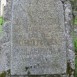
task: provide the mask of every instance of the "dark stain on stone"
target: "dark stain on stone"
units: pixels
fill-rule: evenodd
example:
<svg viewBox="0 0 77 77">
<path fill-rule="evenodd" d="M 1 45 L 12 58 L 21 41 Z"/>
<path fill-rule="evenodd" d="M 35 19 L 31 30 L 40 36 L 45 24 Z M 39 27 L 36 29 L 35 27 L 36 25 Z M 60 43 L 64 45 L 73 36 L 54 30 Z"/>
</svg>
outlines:
<svg viewBox="0 0 77 77">
<path fill-rule="evenodd" d="M 30 75 L 31 74 L 29 70 L 27 73 L 27 75 Z"/>
<path fill-rule="evenodd" d="M 61 77 L 61 75 L 28 75 L 28 77 Z"/>
<path fill-rule="evenodd" d="M 26 66 L 25 69 L 25 71 L 27 71 L 33 67 L 31 66 Z"/>
<path fill-rule="evenodd" d="M 71 68 L 71 66 L 70 62 L 67 62 L 67 73 L 69 76 L 67 77 L 71 77 L 73 71 L 75 74 L 75 70 Z M 74 77 L 74 74 L 73 75 Z"/>
<path fill-rule="evenodd" d="M 0 46 L 0 52 L 2 48 Z"/>
<path fill-rule="evenodd" d="M 47 61 L 47 58 L 44 59 Z"/>
<path fill-rule="evenodd" d="M 25 67 L 26 72 L 29 68 L 30 67 Z"/>
<path fill-rule="evenodd" d="M 32 66 L 29 67 L 32 68 Z"/>
<path fill-rule="evenodd" d="M 47 75 L 49 76 L 45 76 L 48 77 L 61 77 L 61 75 Z"/>
<path fill-rule="evenodd" d="M 39 64 L 36 65 L 39 66 Z"/>
<path fill-rule="evenodd" d="M 11 73 L 10 68 L 8 71 L 7 69 L 7 74 L 10 75 Z"/>
<path fill-rule="evenodd" d="M 33 67 L 36 68 L 36 66 Z"/>
</svg>

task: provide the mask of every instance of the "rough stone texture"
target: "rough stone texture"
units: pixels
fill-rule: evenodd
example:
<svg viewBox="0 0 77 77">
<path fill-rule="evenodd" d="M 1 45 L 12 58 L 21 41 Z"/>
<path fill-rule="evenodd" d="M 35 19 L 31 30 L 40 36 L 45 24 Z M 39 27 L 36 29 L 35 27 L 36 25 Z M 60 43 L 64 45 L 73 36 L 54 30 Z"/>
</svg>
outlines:
<svg viewBox="0 0 77 77">
<path fill-rule="evenodd" d="M 6 6 L 4 10 L 4 18 L 6 22 L 11 21 L 12 17 L 12 10 L 11 12 L 12 8 L 12 0 L 7 0 Z M 10 30 L 9 28 L 8 30 Z"/>
<path fill-rule="evenodd" d="M 15 75 L 10 77 L 69 77 L 66 75 L 34 75 L 24 76 L 26 75 L 22 76 L 16 75 L 18 76 Z"/>
<path fill-rule="evenodd" d="M 64 2 L 65 16 L 65 23 L 66 29 L 66 33 L 67 43 L 66 41 L 67 49 L 67 72 L 69 77 L 74 77 L 75 67 L 75 62 L 74 64 L 75 60 L 75 56 L 73 44 L 73 37 L 72 39 L 73 35 L 73 31 L 74 29 L 72 23 L 72 9 L 70 1 L 69 0 Z"/>
<path fill-rule="evenodd" d="M 7 2 L 7 6 L 5 7 L 5 10 L 4 10 L 4 15 L 3 15 L 4 21 L 6 22 L 3 24 L 3 32 L 1 33 L 1 35 L 0 35 L 0 74 L 1 72 L 6 71 L 10 69 L 10 62 L 11 60 L 10 60 L 10 56 L 11 56 L 10 50 L 11 51 L 11 43 L 10 40 L 11 40 L 10 37 L 11 37 L 11 35 L 10 32 L 12 31 L 10 29 L 11 29 L 11 21 L 10 21 L 11 20 L 11 17 L 9 18 L 9 15 L 11 16 L 11 0 L 8 0 L 8 2 Z M 8 9 L 9 6 L 10 10 Z M 7 13 L 7 15 L 5 15 Z M 10 14 L 8 15 L 8 14 Z M 7 15 L 8 15 L 8 16 Z M 9 77 L 9 76 L 8 77 Z"/>
<path fill-rule="evenodd" d="M 6 77 L 74 77 L 74 68 L 75 70 L 74 63 L 74 58 L 73 45 L 72 40 L 71 33 L 73 30 L 72 23 L 71 25 L 72 15 L 72 11 L 71 6 L 69 0 L 61 0 L 62 2 L 61 4 L 60 0 L 22 0 L 7 0 L 7 5 L 5 8 L 4 16 L 5 22 L 3 26 L 3 32 L 0 37 L 0 74 L 2 71 L 6 71 L 10 69 L 11 69 L 12 73 L 10 74 L 17 74 L 19 75 L 17 76 L 8 76 L 8 74 L 7 73 Z M 41 76 L 42 73 L 43 74 L 49 74 L 47 73 L 59 74 L 57 75 L 47 75 Z M 39 76 L 30 76 L 29 74 L 34 74 L 32 73 L 37 74 L 35 73 L 40 74 Z M 18 74 L 28 74 L 29 76 L 21 76 Z M 63 73 L 65 73 L 67 74 L 63 75 L 60 75 Z M 10 53 L 11 49 L 12 46 L 12 53 Z M 49 69 L 50 66 L 50 73 L 47 69 Z M 12 30 L 12 35 L 10 34 L 11 32 Z M 52 67 L 56 67 L 52 69 L 51 69 Z M 67 73 L 66 72 L 66 67 L 68 70 L 67 69 Z M 13 20 L 12 24 L 11 21 L 11 20 Z M 13 18 L 13 19 L 11 18 L 12 16 Z M 69 67 L 71 68 L 69 69 L 68 69 Z M 10 6 L 13 5 L 12 7 Z M 56 66 L 59 65 L 58 67 Z M 37 72 L 40 71 L 39 73 Z M 66 60 L 67 58 L 67 62 Z M 38 66 L 37 64 L 38 62 Z M 46 72 L 45 70 L 46 69 Z"/>
<path fill-rule="evenodd" d="M 65 33 L 64 16 L 64 11 L 63 6 L 60 0 L 26 0 L 13 0 L 13 6 L 12 13 L 13 11 L 12 30 L 12 44 L 11 61 L 11 74 L 13 75 L 17 74 L 15 75 L 36 74 L 40 75 L 43 74 L 55 74 L 66 73 L 66 54 L 66 46 Z"/>
</svg>

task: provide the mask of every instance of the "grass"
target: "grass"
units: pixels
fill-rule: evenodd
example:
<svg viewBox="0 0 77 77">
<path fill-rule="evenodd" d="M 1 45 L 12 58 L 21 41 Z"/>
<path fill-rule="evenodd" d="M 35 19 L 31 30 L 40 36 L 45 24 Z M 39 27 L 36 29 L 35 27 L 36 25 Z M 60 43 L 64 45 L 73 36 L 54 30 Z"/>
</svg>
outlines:
<svg viewBox="0 0 77 77">
<path fill-rule="evenodd" d="M 77 36 L 75 36 L 73 41 L 74 43 L 75 54 L 77 55 Z M 77 57 L 76 55 L 75 62 L 75 77 L 77 77 Z"/>
<path fill-rule="evenodd" d="M 75 53 L 77 56 L 77 36 L 75 37 L 74 38 L 74 45 Z M 75 77 L 77 77 L 77 57 L 76 55 L 75 62 Z"/>
<path fill-rule="evenodd" d="M 73 40 L 75 52 L 76 56 L 75 61 L 75 77 L 77 77 L 77 36 L 75 35 L 74 34 L 74 39 Z M 77 15 L 74 20 L 74 24 L 77 28 Z"/>
<path fill-rule="evenodd" d="M 75 53 L 77 53 L 77 37 L 74 37 L 74 45 Z"/>
<path fill-rule="evenodd" d="M 77 77 L 77 56 L 75 59 L 75 77 Z"/>
<path fill-rule="evenodd" d="M 75 17 L 74 22 L 75 25 L 77 25 L 77 17 Z"/>
</svg>

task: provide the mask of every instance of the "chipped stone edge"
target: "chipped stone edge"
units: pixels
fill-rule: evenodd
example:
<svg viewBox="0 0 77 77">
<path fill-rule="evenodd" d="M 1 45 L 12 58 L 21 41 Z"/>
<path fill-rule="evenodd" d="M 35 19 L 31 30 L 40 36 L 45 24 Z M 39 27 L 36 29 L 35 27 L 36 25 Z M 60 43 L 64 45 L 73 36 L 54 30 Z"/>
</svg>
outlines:
<svg viewBox="0 0 77 77">
<path fill-rule="evenodd" d="M 67 50 L 67 77 L 74 77 L 75 69 L 75 56 L 73 42 L 73 34 L 72 34 L 74 30 L 73 23 L 72 24 L 73 19 L 71 18 L 73 18 L 72 13 L 72 7 L 70 1 L 71 0 L 61 0 L 63 4 L 64 9 L 64 13 L 65 19 L 64 17 L 65 21 L 65 27 L 66 31 L 65 29 L 66 35 L 65 33 L 67 43 L 66 41 L 66 44 L 67 48 L 66 46 Z"/>
</svg>

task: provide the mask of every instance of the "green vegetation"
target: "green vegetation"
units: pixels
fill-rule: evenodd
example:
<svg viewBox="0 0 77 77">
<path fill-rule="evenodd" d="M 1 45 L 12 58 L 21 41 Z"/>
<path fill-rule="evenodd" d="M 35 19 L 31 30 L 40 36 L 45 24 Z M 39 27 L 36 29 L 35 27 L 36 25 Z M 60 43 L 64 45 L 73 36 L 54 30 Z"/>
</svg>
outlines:
<svg viewBox="0 0 77 77">
<path fill-rule="evenodd" d="M 2 26 L 4 22 L 4 21 L 3 17 L 0 17 L 0 33 L 2 33 Z"/>
<path fill-rule="evenodd" d="M 4 72 L 0 73 L 0 77 L 6 77 L 6 75 L 10 76 L 10 69 L 6 70 L 8 71 L 2 71 Z"/>
<path fill-rule="evenodd" d="M 74 36 L 74 47 L 76 56 L 75 61 L 75 77 L 77 77 L 77 36 Z M 73 23 L 76 25 L 77 25 L 77 20 Z"/>
<path fill-rule="evenodd" d="M 77 52 L 77 37 L 75 37 L 74 40 L 74 47 L 76 54 Z"/>
<path fill-rule="evenodd" d="M 76 27 L 77 25 L 77 14 L 76 16 L 77 12 L 77 0 L 70 0 L 72 5 L 73 15 L 73 23 Z M 74 41 L 73 39 L 74 43 L 74 47 L 76 56 L 75 61 L 75 77 L 77 77 L 77 36 L 74 36 Z"/>
<path fill-rule="evenodd" d="M 5 71 L 1 73 L 0 76 L 1 77 L 6 77 L 6 72 Z"/>
<path fill-rule="evenodd" d="M 75 25 L 77 25 L 77 17 L 75 17 L 74 22 Z"/>
<path fill-rule="evenodd" d="M 0 25 L 3 25 L 4 22 L 3 17 L 0 17 Z"/>
<path fill-rule="evenodd" d="M 72 9 L 76 11 L 77 9 L 77 0 L 70 0 L 70 1 L 72 5 Z"/>
<path fill-rule="evenodd" d="M 75 67 L 77 67 L 77 57 L 76 55 L 75 62 Z M 77 68 L 75 68 L 75 77 L 77 77 Z"/>
</svg>

